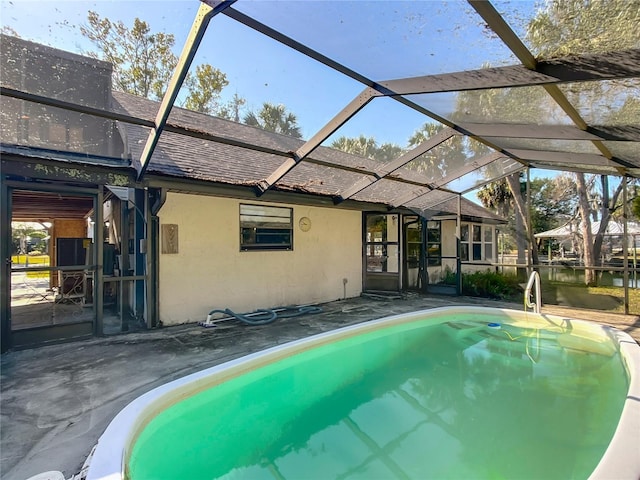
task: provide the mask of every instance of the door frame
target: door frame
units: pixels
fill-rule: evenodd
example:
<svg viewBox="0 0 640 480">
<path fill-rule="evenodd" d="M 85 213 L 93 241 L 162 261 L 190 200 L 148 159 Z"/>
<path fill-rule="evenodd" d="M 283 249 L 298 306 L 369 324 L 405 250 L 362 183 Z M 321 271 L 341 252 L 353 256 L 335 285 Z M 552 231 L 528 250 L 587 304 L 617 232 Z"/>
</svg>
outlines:
<svg viewBox="0 0 640 480">
<path fill-rule="evenodd" d="M 400 291 L 402 287 L 403 270 L 402 228 L 402 214 L 385 212 L 363 212 L 362 223 L 362 251 L 363 265 L 362 269 L 363 281 L 363 291 Z M 367 238 L 369 232 L 368 217 L 380 216 L 387 217 L 391 223 L 385 222 L 384 229 L 380 241 L 373 241 Z M 394 250 L 397 257 L 394 261 L 397 266 L 397 272 L 387 272 L 389 254 L 394 255 Z M 380 271 L 373 270 L 371 262 L 380 264 Z"/>
<path fill-rule="evenodd" d="M 10 243 L 11 231 L 11 197 L 9 193 L 9 189 L 4 180 L 3 176 L 0 176 L 0 353 L 4 353 L 11 347 L 10 300 L 10 291 L 11 285 L 10 281 L 11 269 Z"/>
<path fill-rule="evenodd" d="M 402 231 L 401 235 L 402 241 L 402 254 L 404 260 L 402 266 L 402 284 L 404 289 L 417 291 L 426 292 L 427 281 L 425 264 L 426 266 L 425 230 L 426 220 L 415 213 L 414 215 L 403 215 L 401 218 Z M 409 254 L 409 242 L 408 227 L 414 224 L 419 224 L 420 228 L 419 250 L 417 259 L 413 256 Z M 416 268 L 415 263 L 417 260 L 417 284 L 414 288 L 410 286 L 409 276 L 410 268 Z"/>
<path fill-rule="evenodd" d="M 0 255 L 2 267 L 0 274 L 0 295 L 2 300 L 0 327 L 2 335 L 1 348 L 2 352 L 15 348 L 27 347 L 62 341 L 72 338 L 76 338 L 100 334 L 102 315 L 102 250 L 103 234 L 102 229 L 95 227 L 102 224 L 102 203 L 103 195 L 102 188 L 89 186 L 82 187 L 51 183 L 38 184 L 28 181 L 5 180 L 4 176 L 0 180 L 1 185 L 0 202 L 0 214 L 2 220 L 0 230 Z M 92 197 L 93 202 L 94 218 L 94 261 L 88 270 L 93 271 L 92 293 L 94 302 L 92 321 L 29 328 L 13 331 L 11 325 L 11 276 L 13 270 L 11 266 L 11 225 L 13 208 L 12 195 L 13 190 L 54 193 Z M 43 270 L 56 271 L 57 267 L 49 267 Z"/>
</svg>

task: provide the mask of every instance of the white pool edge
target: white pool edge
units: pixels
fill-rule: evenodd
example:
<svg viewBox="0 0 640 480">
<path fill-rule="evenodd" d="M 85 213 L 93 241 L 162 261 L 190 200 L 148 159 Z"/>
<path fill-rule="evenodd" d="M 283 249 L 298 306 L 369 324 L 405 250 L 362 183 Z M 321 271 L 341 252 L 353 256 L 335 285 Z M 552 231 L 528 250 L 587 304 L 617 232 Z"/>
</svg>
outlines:
<svg viewBox="0 0 640 480">
<path fill-rule="evenodd" d="M 603 327 L 614 334 L 620 345 L 620 353 L 628 371 L 630 382 L 629 388 L 618 425 L 613 438 L 599 463 L 590 476 L 589 480 L 612 479 L 640 479 L 640 348 L 629 334 L 610 327 Z"/>
<path fill-rule="evenodd" d="M 594 471 L 590 476 L 590 480 L 611 479 L 639 479 L 640 474 L 640 346 L 627 334 L 613 328 L 585 321 L 550 315 L 540 315 L 513 310 L 472 306 L 457 306 L 437 308 L 395 315 L 349 326 L 290 342 L 238 358 L 180 378 L 156 388 L 135 399 L 116 415 L 99 439 L 89 465 L 86 480 L 123 480 L 127 450 L 133 440 L 154 414 L 206 387 L 296 352 L 315 347 L 336 339 L 370 331 L 383 327 L 431 317 L 439 317 L 443 314 L 477 313 L 488 314 L 495 313 L 506 314 L 515 319 L 538 319 L 556 324 L 570 322 L 604 330 L 618 341 L 621 355 L 627 367 L 630 379 L 630 386 L 618 426 L 608 448 Z"/>
</svg>

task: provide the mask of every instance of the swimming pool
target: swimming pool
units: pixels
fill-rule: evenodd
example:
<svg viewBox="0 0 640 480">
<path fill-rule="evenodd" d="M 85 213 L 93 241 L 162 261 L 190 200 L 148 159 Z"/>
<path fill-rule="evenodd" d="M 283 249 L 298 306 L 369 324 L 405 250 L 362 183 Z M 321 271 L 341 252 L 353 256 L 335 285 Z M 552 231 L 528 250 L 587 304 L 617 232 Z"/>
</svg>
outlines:
<svg viewBox="0 0 640 480">
<path fill-rule="evenodd" d="M 520 478 L 638 478 L 640 463 L 636 443 L 640 423 L 639 346 L 625 333 L 594 324 L 559 317 L 479 307 L 449 307 L 390 317 L 330 332 L 280 346 L 193 374 L 158 388 L 138 398 L 118 414 L 101 437 L 90 464 L 88 478 L 418 478 L 439 477 Z"/>
</svg>

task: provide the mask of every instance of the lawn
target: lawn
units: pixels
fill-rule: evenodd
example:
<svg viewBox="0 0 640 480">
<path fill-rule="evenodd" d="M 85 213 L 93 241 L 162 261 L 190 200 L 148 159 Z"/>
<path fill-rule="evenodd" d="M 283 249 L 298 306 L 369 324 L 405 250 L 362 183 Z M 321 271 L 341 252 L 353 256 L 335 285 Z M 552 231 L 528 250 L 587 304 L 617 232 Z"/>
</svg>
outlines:
<svg viewBox="0 0 640 480">
<path fill-rule="evenodd" d="M 581 284 L 572 284 L 560 282 L 552 282 L 546 281 L 542 283 L 542 298 L 543 304 L 550 304 L 605 311 L 611 313 L 624 313 L 624 289 L 621 287 L 605 286 L 598 286 L 594 287 Z M 636 289 L 629 289 L 629 312 L 635 314 L 640 314 L 640 290 Z"/>
</svg>

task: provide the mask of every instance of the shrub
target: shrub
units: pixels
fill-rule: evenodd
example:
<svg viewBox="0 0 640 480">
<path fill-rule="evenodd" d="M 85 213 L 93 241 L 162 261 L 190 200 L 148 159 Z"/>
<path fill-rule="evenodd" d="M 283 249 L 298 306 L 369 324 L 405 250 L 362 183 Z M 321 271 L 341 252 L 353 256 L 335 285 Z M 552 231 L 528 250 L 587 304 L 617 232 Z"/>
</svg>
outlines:
<svg viewBox="0 0 640 480">
<path fill-rule="evenodd" d="M 476 296 L 503 300 L 508 299 L 515 299 L 523 294 L 523 290 L 518 281 L 517 276 L 508 276 L 489 271 L 477 272 L 470 274 L 463 274 L 462 278 L 463 290 L 463 295 Z"/>
</svg>

